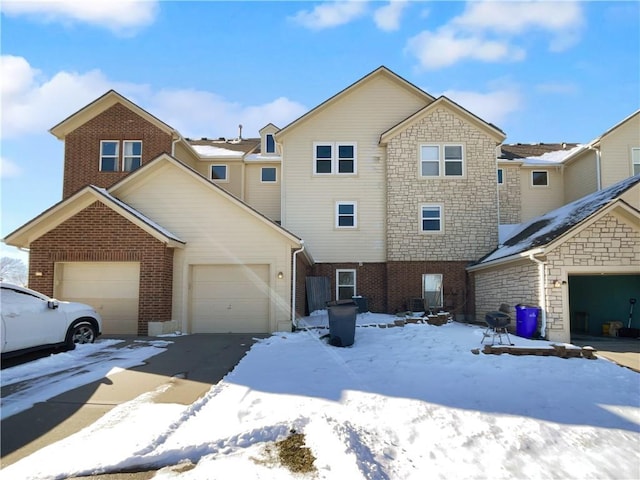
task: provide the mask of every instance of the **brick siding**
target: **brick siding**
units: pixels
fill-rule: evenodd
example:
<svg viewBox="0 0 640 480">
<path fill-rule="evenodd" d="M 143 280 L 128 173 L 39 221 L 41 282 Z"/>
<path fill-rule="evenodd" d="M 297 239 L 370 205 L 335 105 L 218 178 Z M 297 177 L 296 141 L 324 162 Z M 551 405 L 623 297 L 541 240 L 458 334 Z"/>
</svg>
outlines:
<svg viewBox="0 0 640 480">
<path fill-rule="evenodd" d="M 171 319 L 173 266 L 173 249 L 168 247 L 100 202 L 96 202 L 31 243 L 29 269 L 29 285 L 36 290 L 51 296 L 54 288 L 54 268 L 56 262 L 140 262 L 139 302 L 138 307 L 138 335 L 148 334 L 148 321 L 167 321 Z M 43 276 L 36 276 L 34 272 L 41 272 Z"/>
<path fill-rule="evenodd" d="M 63 199 L 67 198 L 87 185 L 94 185 L 99 187 L 108 188 L 132 172 L 100 172 L 100 140 L 142 140 L 142 161 L 143 165 L 163 153 L 171 153 L 171 136 L 136 114 L 121 104 L 116 104 L 68 134 L 65 139 L 64 179 L 63 186 Z M 122 144 L 121 142 L 119 169 L 122 165 Z"/>
</svg>

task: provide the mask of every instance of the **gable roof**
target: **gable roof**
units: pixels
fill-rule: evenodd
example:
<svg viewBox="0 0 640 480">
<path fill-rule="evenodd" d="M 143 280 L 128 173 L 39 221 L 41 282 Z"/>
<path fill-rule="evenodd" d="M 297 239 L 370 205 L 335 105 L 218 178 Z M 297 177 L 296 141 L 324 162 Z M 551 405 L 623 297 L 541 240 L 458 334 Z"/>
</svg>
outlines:
<svg viewBox="0 0 640 480">
<path fill-rule="evenodd" d="M 50 129 L 49 132 L 56 136 L 59 140 L 63 140 L 66 136 L 69 133 L 114 105 L 120 103 L 160 129 L 177 138 L 181 135 L 173 128 L 112 89 L 107 92 L 103 95 L 71 115 Z"/>
<path fill-rule="evenodd" d="M 500 246 L 477 262 L 471 269 L 475 266 L 524 256 L 528 252 L 548 246 L 567 234 L 587 219 L 614 203 L 620 202 L 640 217 L 640 212 L 622 200 L 619 196 L 640 183 L 640 174 L 628 178 L 605 189 L 593 193 L 559 208 L 525 222 L 518 227 Z"/>
<path fill-rule="evenodd" d="M 385 144 L 390 139 L 410 125 L 423 118 L 436 108 L 443 106 L 448 109 L 463 117 L 468 121 L 472 123 L 492 137 L 500 144 L 506 138 L 506 134 L 500 129 L 494 125 L 484 121 L 455 102 L 444 96 L 440 96 L 439 98 L 380 135 L 380 144 Z"/>
<path fill-rule="evenodd" d="M 423 98 L 426 102 L 431 103 L 435 98 L 390 70 L 386 66 L 381 66 L 371 72 L 336 94 L 284 127 L 275 134 L 277 138 L 281 138 L 294 128 L 305 121 L 310 117 L 322 110 L 335 103 L 350 92 L 375 78 L 382 76 L 389 78 L 402 87 L 412 92 L 418 96 Z"/>
<path fill-rule="evenodd" d="M 186 244 L 178 236 L 154 222 L 143 214 L 110 194 L 105 189 L 89 185 L 70 197 L 56 204 L 44 212 L 10 234 L 3 240 L 6 244 L 27 249 L 32 242 L 97 201 L 101 202 L 160 241 L 174 248 L 182 248 Z"/>
</svg>

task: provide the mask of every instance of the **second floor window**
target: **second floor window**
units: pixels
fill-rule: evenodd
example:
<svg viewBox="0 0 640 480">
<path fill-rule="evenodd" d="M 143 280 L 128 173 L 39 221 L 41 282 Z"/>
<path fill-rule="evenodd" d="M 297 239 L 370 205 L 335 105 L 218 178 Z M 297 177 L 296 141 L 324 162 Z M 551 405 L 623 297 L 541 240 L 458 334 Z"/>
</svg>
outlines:
<svg viewBox="0 0 640 480">
<path fill-rule="evenodd" d="M 442 176 L 451 177 L 463 176 L 464 172 L 464 154 L 462 145 L 420 145 L 420 175 L 423 177 L 438 177 Z"/>
<path fill-rule="evenodd" d="M 275 153 L 275 142 L 273 134 L 267 134 L 265 139 L 266 147 L 266 152 L 264 153 Z"/>
<path fill-rule="evenodd" d="M 438 205 L 421 205 L 421 232 L 442 232 L 442 207 Z"/>
<path fill-rule="evenodd" d="M 142 158 L 142 141 L 123 141 L 123 171 L 133 171 L 141 166 Z"/>
<path fill-rule="evenodd" d="M 351 142 L 319 142 L 314 144 L 314 174 L 356 174 L 357 152 L 356 144 Z"/>
<path fill-rule="evenodd" d="M 212 165 L 211 168 L 211 179 L 214 180 L 220 180 L 225 181 L 228 179 L 227 174 L 227 166 L 225 165 Z"/>
<path fill-rule="evenodd" d="M 100 154 L 100 171 L 107 172 L 113 172 L 117 171 L 118 164 L 119 158 L 119 141 L 112 141 L 101 141 L 100 146 L 101 151 Z"/>
<path fill-rule="evenodd" d="M 277 181 L 277 171 L 275 167 L 262 167 L 261 172 L 261 182 L 266 183 L 273 183 Z"/>
<path fill-rule="evenodd" d="M 635 175 L 640 174 L 640 148 L 632 148 L 632 174 Z"/>
<path fill-rule="evenodd" d="M 353 228 L 357 227 L 357 219 L 356 202 L 336 202 L 336 228 Z"/>
<path fill-rule="evenodd" d="M 548 186 L 549 184 L 548 172 L 545 170 L 534 170 L 531 174 L 531 182 L 532 186 Z"/>
<path fill-rule="evenodd" d="M 499 168 L 498 170 L 497 168 L 497 183 L 500 185 L 504 184 L 504 173 L 503 169 Z"/>
</svg>

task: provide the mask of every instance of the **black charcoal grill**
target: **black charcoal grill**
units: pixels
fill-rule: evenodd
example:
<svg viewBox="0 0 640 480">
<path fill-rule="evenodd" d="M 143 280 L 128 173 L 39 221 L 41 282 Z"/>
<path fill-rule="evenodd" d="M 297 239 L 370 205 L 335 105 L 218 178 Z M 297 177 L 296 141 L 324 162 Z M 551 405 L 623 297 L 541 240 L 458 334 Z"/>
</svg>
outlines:
<svg viewBox="0 0 640 480">
<path fill-rule="evenodd" d="M 513 345 L 510 340 L 507 328 L 511 321 L 511 317 L 509 313 L 510 308 L 507 304 L 502 304 L 499 310 L 486 313 L 485 320 L 487 327 L 482 337 L 481 344 L 483 344 L 485 339 L 490 338 L 492 339 L 491 345 L 495 344 L 496 337 L 498 337 L 498 343 L 503 345 L 502 336 L 505 335 L 507 339 L 508 345 Z"/>
</svg>

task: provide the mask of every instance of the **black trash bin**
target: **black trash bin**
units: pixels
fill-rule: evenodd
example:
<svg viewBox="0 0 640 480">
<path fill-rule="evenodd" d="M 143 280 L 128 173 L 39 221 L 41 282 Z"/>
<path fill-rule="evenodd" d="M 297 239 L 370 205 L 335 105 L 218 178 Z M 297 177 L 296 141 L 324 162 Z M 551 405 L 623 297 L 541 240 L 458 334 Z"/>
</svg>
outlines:
<svg viewBox="0 0 640 480">
<path fill-rule="evenodd" d="M 368 312 L 368 301 L 367 297 L 359 296 L 357 296 L 351 297 L 358 307 L 358 313 L 364 313 Z"/>
<path fill-rule="evenodd" d="M 356 303 L 352 301 L 342 301 L 338 302 L 330 302 L 328 305 L 329 329 L 329 343 L 334 346 L 343 347 L 350 346 L 354 343 L 356 319 L 357 315 L 358 307 Z"/>
</svg>

